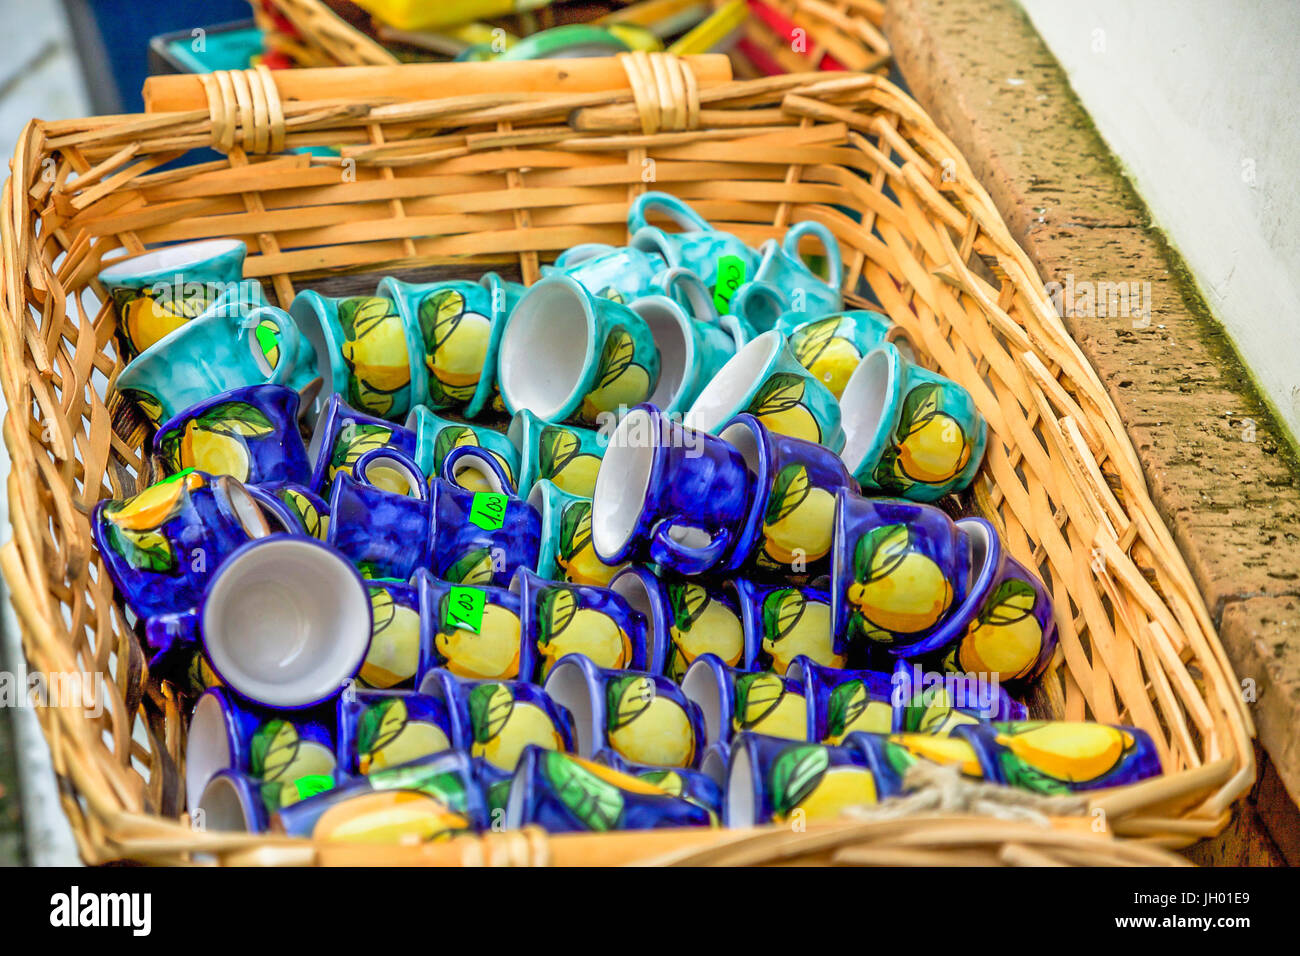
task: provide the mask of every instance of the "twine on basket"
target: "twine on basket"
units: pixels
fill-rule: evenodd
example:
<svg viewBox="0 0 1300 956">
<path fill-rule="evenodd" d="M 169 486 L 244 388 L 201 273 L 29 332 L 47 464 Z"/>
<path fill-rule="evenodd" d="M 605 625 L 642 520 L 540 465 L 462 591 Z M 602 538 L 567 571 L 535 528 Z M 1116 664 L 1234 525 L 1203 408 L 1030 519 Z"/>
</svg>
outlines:
<svg viewBox="0 0 1300 956">
<path fill-rule="evenodd" d="M 697 129 L 700 124 L 700 103 L 698 82 L 691 68 L 677 56 L 669 53 L 650 53 L 637 51 L 619 55 L 619 60 L 627 75 L 643 131 L 648 136 L 664 131 L 677 132 Z"/>
<path fill-rule="evenodd" d="M 247 70 L 217 71 L 199 76 L 207 95 L 213 148 L 227 154 L 237 147 L 252 153 L 280 152 L 285 145 L 285 120 L 283 108 L 271 71 L 262 64 Z"/>
<path fill-rule="evenodd" d="M 876 821 L 930 813 L 965 813 L 1005 820 L 1049 825 L 1051 817 L 1084 815 L 1090 807 L 1088 797 L 1080 795 L 1048 796 L 965 778 L 958 767 L 918 762 L 906 771 L 902 783 L 908 794 L 878 804 L 849 808 L 844 815 L 857 820 Z"/>
</svg>

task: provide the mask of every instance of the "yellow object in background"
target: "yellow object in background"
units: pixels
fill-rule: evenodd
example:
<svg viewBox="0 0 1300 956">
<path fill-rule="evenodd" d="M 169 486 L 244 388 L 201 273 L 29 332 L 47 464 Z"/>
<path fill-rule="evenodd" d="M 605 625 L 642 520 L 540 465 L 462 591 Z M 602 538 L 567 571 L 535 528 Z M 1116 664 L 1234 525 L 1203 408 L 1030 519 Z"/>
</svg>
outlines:
<svg viewBox="0 0 1300 956">
<path fill-rule="evenodd" d="M 661 39 L 683 33 L 708 17 L 712 12 L 710 5 L 702 0 L 642 0 L 607 14 L 595 20 L 595 24 L 608 27 L 613 24 L 630 24 L 648 29 Z"/>
<path fill-rule="evenodd" d="M 748 19 L 750 12 L 746 0 L 730 0 L 713 14 L 675 42 L 669 48 L 669 52 L 680 56 L 709 53 L 717 49 Z"/>
<path fill-rule="evenodd" d="M 402 30 L 428 30 L 537 9 L 550 5 L 551 0 L 356 0 L 358 5 L 383 22 Z"/>
<path fill-rule="evenodd" d="M 606 25 L 607 32 L 626 44 L 632 51 L 657 52 L 663 50 L 663 43 L 652 31 L 637 25 L 621 23 Z"/>
</svg>

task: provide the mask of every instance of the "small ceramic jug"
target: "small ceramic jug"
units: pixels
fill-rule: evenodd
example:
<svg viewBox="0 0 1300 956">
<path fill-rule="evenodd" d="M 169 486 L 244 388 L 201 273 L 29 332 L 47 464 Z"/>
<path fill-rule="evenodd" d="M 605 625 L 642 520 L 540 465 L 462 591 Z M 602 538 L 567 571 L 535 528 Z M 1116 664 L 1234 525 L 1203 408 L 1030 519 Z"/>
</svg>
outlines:
<svg viewBox="0 0 1300 956">
<path fill-rule="evenodd" d="M 458 677 L 475 680 L 510 680 L 518 677 L 524 644 L 519 596 L 506 589 L 482 585 L 455 584 L 439 579 L 423 568 L 411 580 L 418 592 L 420 623 L 420 655 L 417 673 L 417 686 L 428 693 L 428 674 L 440 668 Z"/>
<path fill-rule="evenodd" d="M 705 724 L 707 744 L 728 743 L 736 733 L 751 732 L 800 741 L 809 739 L 811 730 L 809 705 L 802 684 L 791 677 L 779 675 L 771 671 L 748 671 L 728 666 L 714 654 L 703 654 L 693 662 L 680 683 L 684 695 L 700 707 Z"/>
<path fill-rule="evenodd" d="M 865 310 L 856 310 L 817 317 L 806 313 L 790 312 L 783 315 L 774 327 L 788 336 L 790 347 L 797 360 L 839 399 L 842 395 L 850 377 L 867 354 L 886 343 L 893 343 L 906 360 L 913 361 L 916 353 L 908 335 L 881 313 Z"/>
<path fill-rule="evenodd" d="M 466 746 L 467 741 L 455 725 L 445 703 L 434 696 L 406 691 L 359 691 L 340 695 L 337 705 L 338 746 L 336 763 L 348 775 L 365 775 Z"/>
<path fill-rule="evenodd" d="M 833 667 L 844 667 L 847 662 L 848 644 L 832 628 L 832 596 L 823 588 L 807 585 L 782 584 L 766 585 L 742 579 L 734 579 L 729 583 L 746 630 L 746 638 L 758 649 L 757 665 L 784 674 L 797 656 L 806 655 L 817 663 Z"/>
<path fill-rule="evenodd" d="M 660 254 L 627 247 L 621 248 L 599 244 L 588 244 L 569 249 L 558 258 L 553 266 L 542 266 L 542 276 L 565 275 L 577 281 L 595 296 L 626 304 L 644 296 L 655 294 L 660 290 L 656 278 L 668 265 Z"/>
<path fill-rule="evenodd" d="M 528 410 L 520 410 L 512 419 L 507 434 L 519 457 L 517 488 L 520 496 L 528 497 L 536 481 L 549 480 L 561 490 L 576 496 L 590 498 L 594 492 L 597 473 L 608 442 L 608 434 L 574 426 L 546 423 Z"/>
<path fill-rule="evenodd" d="M 276 530 L 291 534 L 300 534 L 324 542 L 328 532 L 329 512 L 328 503 L 302 485 L 276 482 L 264 485 L 247 485 L 246 490 L 256 500 L 264 515 Z"/>
<path fill-rule="evenodd" d="M 535 569 L 539 576 L 550 580 L 607 587 L 625 564 L 605 564 L 595 553 L 591 539 L 591 500 L 567 493 L 548 480 L 535 482 L 527 500 L 541 516 L 541 536 L 538 562 Z"/>
<path fill-rule="evenodd" d="M 508 465 L 496 454 L 483 447 L 475 445 L 463 445 L 452 449 L 443 459 L 439 477 L 448 482 L 466 491 L 504 494 L 515 497 L 515 487 Z"/>
<path fill-rule="evenodd" d="M 489 452 L 477 447 L 463 447 L 453 450 L 443 462 L 443 476 L 456 475 L 456 481 L 441 476 L 429 483 L 433 518 L 431 569 L 438 576 L 452 583 L 509 585 L 517 568 L 535 568 L 538 562 L 541 539 L 541 517 L 533 506 L 513 493 L 503 469 Z"/>
<path fill-rule="evenodd" d="M 330 489 L 329 506 L 330 518 L 326 542 L 356 566 L 364 577 L 406 580 L 420 568 L 429 567 L 433 557 L 433 515 L 429 487 L 415 465 L 399 452 L 382 448 L 367 452 L 358 459 L 352 474 L 338 472 Z"/>
<path fill-rule="evenodd" d="M 1156 776 L 1162 772 L 1157 750 L 1148 733 L 1136 727 L 1079 721 L 1025 721 L 963 726 L 953 733 L 972 744 L 986 780 L 1044 794 L 1078 793 L 1127 785 Z"/>
<path fill-rule="evenodd" d="M 309 487 L 317 495 L 327 495 L 335 476 L 341 472 L 351 475 L 359 458 L 367 452 L 381 448 L 389 448 L 413 458 L 418 454 L 419 435 L 410 427 L 402 427 L 384 419 L 358 411 L 346 404 L 341 395 L 331 392 L 325 399 L 312 431 L 307 454 L 313 464 Z M 405 483 L 385 489 L 405 494 Z M 418 416 L 418 406 L 411 416 Z"/>
<path fill-rule="evenodd" d="M 838 243 L 832 233 L 820 222 L 806 221 L 793 225 L 780 244 L 770 239 L 760 249 L 761 258 L 751 281 L 737 291 L 731 302 L 732 312 L 745 318 L 758 332 L 772 329 L 783 312 L 803 313 L 811 318 L 838 311 L 842 306 L 843 264 Z M 799 256 L 799 241 L 808 236 L 815 238 L 823 247 L 830 275 L 828 280 L 816 275 Z M 755 294 L 755 287 L 762 287 L 763 294 Z"/>
<path fill-rule="evenodd" d="M 486 426 L 454 421 L 437 415 L 426 406 L 418 405 L 411 411 L 406 428 L 416 434 L 416 447 L 410 454 L 424 475 L 440 475 L 445 457 L 454 449 L 463 446 L 479 447 L 491 453 L 502 467 L 512 487 L 517 487 L 520 479 L 520 464 L 518 451 L 510 439 L 500 431 Z"/>
<path fill-rule="evenodd" d="M 664 295 L 650 295 L 632 302 L 630 308 L 644 320 L 650 331 L 659 354 L 660 372 L 657 384 L 646 400 L 669 415 L 680 415 L 688 409 L 705 386 L 734 355 L 738 347 L 736 340 L 730 332 L 717 325 L 698 322 L 690 317 L 676 302 Z"/>
<path fill-rule="evenodd" d="M 847 808 L 874 805 L 885 795 L 865 754 L 853 747 L 834 747 L 815 743 L 790 741 L 751 733 L 738 734 L 730 748 L 723 819 L 727 827 L 744 827 L 795 820 L 802 822 L 837 819 Z"/>
<path fill-rule="evenodd" d="M 734 235 L 716 229 L 687 204 L 673 196 L 660 192 L 647 192 L 638 197 L 629 208 L 628 229 L 632 237 L 629 247 L 648 253 L 659 254 L 669 266 L 686 268 L 698 275 L 705 285 L 712 291 L 718 283 L 720 270 L 732 265 L 728 260 L 735 259 L 741 275 L 753 276 L 759 263 L 759 254 Z M 670 233 L 648 224 L 647 213 L 657 209 L 682 227 L 682 231 Z"/>
<path fill-rule="evenodd" d="M 256 779 L 238 771 L 224 770 L 213 775 L 189 808 L 194 827 L 201 825 L 205 831 L 221 832 L 260 833 L 267 831 L 269 817 L 261 786 Z"/>
</svg>

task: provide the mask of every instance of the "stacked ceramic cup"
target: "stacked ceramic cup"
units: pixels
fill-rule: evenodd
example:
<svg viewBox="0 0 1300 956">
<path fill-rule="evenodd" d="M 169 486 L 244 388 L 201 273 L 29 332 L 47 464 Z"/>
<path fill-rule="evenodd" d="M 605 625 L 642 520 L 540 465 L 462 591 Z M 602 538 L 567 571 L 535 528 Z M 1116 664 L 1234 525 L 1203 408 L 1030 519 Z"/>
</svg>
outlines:
<svg viewBox="0 0 1300 956">
<path fill-rule="evenodd" d="M 287 313 L 267 306 L 258 286 L 241 283 L 242 244 L 208 242 L 168 248 L 111 266 L 102 276 L 118 310 L 119 386 L 156 427 L 149 450 L 162 479 L 131 497 L 98 504 L 91 524 L 104 566 L 138 625 L 154 679 L 171 682 L 190 712 L 185 772 L 187 807 L 211 829 L 274 829 L 319 839 L 422 840 L 503 825 L 591 831 L 828 817 L 905 792 L 912 765 L 944 765 L 967 777 L 1049 793 L 1109 786 L 1159 772 L 1151 739 L 1130 727 L 1029 720 L 1017 694 L 1047 668 L 1055 651 L 1054 609 L 1042 582 L 1008 553 L 991 523 L 939 508 L 970 483 L 983 455 L 986 428 L 969 391 L 922 366 L 908 338 L 881 312 L 843 311 L 841 254 L 830 230 L 804 222 L 755 249 L 666 194 L 648 192 L 630 207 L 628 246 L 583 245 L 564 252 L 529 289 L 494 276 L 416 284 L 385 278 L 373 295 L 298 294 Z"/>
</svg>

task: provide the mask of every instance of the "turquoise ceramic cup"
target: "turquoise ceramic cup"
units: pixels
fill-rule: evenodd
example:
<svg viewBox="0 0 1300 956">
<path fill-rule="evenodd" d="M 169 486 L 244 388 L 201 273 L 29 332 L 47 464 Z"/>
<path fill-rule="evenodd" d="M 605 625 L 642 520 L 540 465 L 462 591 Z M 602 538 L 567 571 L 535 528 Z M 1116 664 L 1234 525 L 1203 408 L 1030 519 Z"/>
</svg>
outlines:
<svg viewBox="0 0 1300 956">
<path fill-rule="evenodd" d="M 893 343 L 906 359 L 912 360 L 916 353 L 910 339 L 904 331 L 881 313 L 867 310 L 854 310 L 817 317 L 805 313 L 787 312 L 777 321 L 776 328 L 788 336 L 790 347 L 796 358 L 838 398 L 842 396 L 845 386 L 865 355 L 883 344 Z"/>
<path fill-rule="evenodd" d="M 526 409 L 547 422 L 570 422 L 591 426 L 604 422 L 608 416 L 644 401 L 654 390 L 660 377 L 660 357 L 650 328 L 640 315 L 623 305 L 593 295 L 573 278 L 557 275 L 541 280 L 530 288 L 507 320 L 499 351 L 498 378 L 505 407 L 511 414 Z"/>
<path fill-rule="evenodd" d="M 625 564 L 608 565 L 602 562 L 593 549 L 591 537 L 591 499 L 566 493 L 549 480 L 541 479 L 534 484 L 526 500 L 541 515 L 541 538 L 538 563 L 535 569 L 538 575 L 549 580 L 606 587 Z"/>
<path fill-rule="evenodd" d="M 710 291 L 718 285 L 720 266 L 725 267 L 724 259 L 738 259 L 744 276 L 753 276 L 760 260 L 759 254 L 736 236 L 713 228 L 706 220 L 682 200 L 663 192 L 648 192 L 637 198 L 630 207 L 628 215 L 628 228 L 632 236 L 630 248 L 661 256 L 670 267 L 684 267 L 697 274 Z M 647 214 L 656 209 L 682 227 L 682 231 L 671 233 L 649 224 Z"/>
<path fill-rule="evenodd" d="M 731 300 L 732 311 L 746 319 L 756 330 L 763 331 L 773 328 L 784 312 L 802 313 L 812 318 L 842 309 L 843 264 L 838 243 L 828 228 L 818 222 L 806 221 L 795 224 L 780 243 L 770 239 L 761 246 L 761 259 L 751 281 L 742 286 Z M 816 239 L 823 248 L 829 274 L 825 279 L 813 272 L 800 255 L 799 244 L 807 236 Z"/>
<path fill-rule="evenodd" d="M 415 402 L 435 410 L 455 409 L 472 419 L 491 405 L 496 388 L 496 358 L 505 322 L 526 290 L 515 283 L 507 283 L 494 273 L 486 273 L 479 281 L 455 280 L 412 285 L 389 276 L 380 283 L 379 293 L 395 299 L 423 370 Z"/>
<path fill-rule="evenodd" d="M 520 456 L 515 446 L 505 434 L 487 426 L 457 421 L 442 417 L 423 405 L 417 405 L 408 416 L 405 428 L 416 435 L 416 445 L 413 457 L 423 474 L 430 476 L 441 474 L 446 456 L 456 448 L 469 446 L 481 448 L 492 455 L 505 473 L 511 487 L 517 487 L 520 475 Z"/>
<path fill-rule="evenodd" d="M 577 281 L 594 295 L 626 304 L 644 296 L 659 293 L 660 287 L 656 278 L 668 265 L 660 254 L 627 247 L 617 247 L 598 244 L 584 244 L 565 251 L 552 266 L 542 266 L 542 276 L 566 275 Z"/>
<path fill-rule="evenodd" d="M 699 276 L 684 267 L 673 267 L 660 274 L 656 280 L 663 293 L 673 300 L 693 319 L 702 324 L 719 326 L 730 335 L 737 350 L 758 334 L 742 317 L 730 313 L 720 314 L 717 304 Z"/>
<path fill-rule="evenodd" d="M 419 344 L 405 326 L 396 303 L 384 294 L 331 298 L 305 289 L 291 302 L 290 313 L 300 332 L 313 343 L 324 394 L 339 393 L 354 410 L 391 421 L 400 421 L 424 392 L 424 366 L 419 360 Z"/>
<path fill-rule="evenodd" d="M 246 245 L 238 240 L 215 239 L 167 246 L 106 266 L 98 276 L 114 303 L 118 316 L 116 337 L 122 362 L 127 363 L 191 319 L 199 317 L 241 281 Z"/>
<path fill-rule="evenodd" d="M 648 326 L 659 354 L 660 372 L 658 382 L 647 400 L 669 415 L 681 415 L 688 409 L 707 384 L 735 354 L 739 347 L 735 337 L 719 325 L 699 322 L 692 318 L 674 301 L 666 296 L 657 294 L 638 299 L 629 306 Z"/>
<path fill-rule="evenodd" d="M 973 479 L 983 457 L 987 440 L 987 426 L 969 393 L 957 383 L 906 360 L 896 346 L 886 343 L 866 356 L 847 382 L 842 396 L 845 440 L 841 456 L 865 491 L 928 502 L 965 489 Z"/>
<path fill-rule="evenodd" d="M 559 489 L 579 497 L 591 498 L 594 491 L 597 472 L 608 444 L 607 434 L 576 426 L 547 423 L 526 409 L 514 415 L 506 434 L 518 454 L 519 466 L 517 487 L 519 495 L 526 498 L 537 481 L 546 480 L 553 482 Z"/>
<path fill-rule="evenodd" d="M 752 414 L 771 431 L 818 443 L 838 453 L 844 444 L 840 406 L 831 392 L 799 363 L 790 349 L 786 337 L 775 329 L 759 335 L 737 352 L 703 389 L 685 416 L 686 426 L 717 434 L 735 415 L 745 412 Z"/>
<path fill-rule="evenodd" d="M 302 359 L 312 353 L 310 343 L 304 343 L 296 327 L 287 314 L 275 307 L 261 306 L 248 310 L 218 304 L 202 316 L 182 325 L 144 351 L 121 372 L 115 384 L 119 391 L 133 400 L 155 424 L 161 424 L 193 406 L 233 389 L 270 383 L 286 386 L 302 394 L 311 390 L 317 378 L 313 362 Z M 278 351 L 268 352 L 259 338 L 261 330 L 272 327 Z"/>
</svg>

